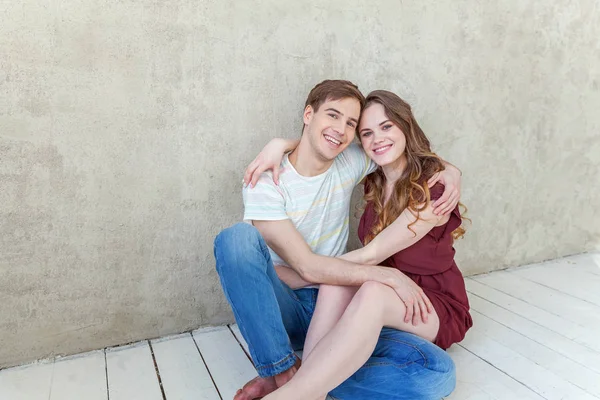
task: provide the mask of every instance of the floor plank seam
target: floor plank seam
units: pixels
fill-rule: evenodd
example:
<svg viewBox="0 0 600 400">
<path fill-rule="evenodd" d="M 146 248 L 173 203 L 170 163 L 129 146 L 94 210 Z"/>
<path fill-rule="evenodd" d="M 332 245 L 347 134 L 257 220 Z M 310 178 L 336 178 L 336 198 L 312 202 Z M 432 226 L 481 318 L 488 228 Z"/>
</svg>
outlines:
<svg viewBox="0 0 600 400">
<path fill-rule="evenodd" d="M 533 388 L 521 381 L 515 377 L 510 375 L 504 371 L 488 361 L 459 343 L 458 345 L 466 351 L 470 353 L 501 373 L 511 379 L 519 383 L 539 396 L 546 400 L 550 400 L 549 399 L 540 393 L 538 392 Z"/>
<path fill-rule="evenodd" d="M 597 307 L 600 306 L 600 304 L 594 302 L 574 295 L 570 293 L 565 292 L 561 290 L 533 280 L 521 275 L 522 274 L 514 274 L 521 278 L 539 285 L 559 292 L 563 294 L 579 300 L 593 305 Z M 518 269 L 517 271 L 514 272 L 518 272 Z"/>
<path fill-rule="evenodd" d="M 53 383 L 54 379 L 55 365 L 55 359 L 52 363 L 52 367 L 50 383 L 49 391 L 48 396 L 48 400 L 52 399 L 51 398 Z"/>
<path fill-rule="evenodd" d="M 559 264 L 563 261 L 568 261 L 576 257 L 593 256 L 600 256 L 600 250 L 592 250 L 579 253 L 569 254 L 555 258 L 546 259 L 531 263 L 525 264 L 505 266 L 489 271 L 479 272 L 471 274 L 465 276 L 465 278 L 468 278 L 486 275 L 490 275 L 496 272 L 508 272 L 533 269 L 542 267 L 546 267 Z"/>
<path fill-rule="evenodd" d="M 215 389 L 220 399 L 223 400 L 223 398 L 217 385 L 213 377 L 208 365 L 205 360 L 204 357 L 201 352 L 192 332 L 190 332 L 190 335 L 198 352 L 207 371 Z"/>
<path fill-rule="evenodd" d="M 159 385 L 162 395 L 163 400 L 167 400 L 166 397 L 161 378 L 158 366 L 156 360 L 151 342 L 148 339 L 148 343 L 151 353 L 152 359 L 154 364 L 155 370 Z"/>
<path fill-rule="evenodd" d="M 110 394 L 108 376 L 108 369 L 106 355 L 106 348 L 103 349 L 105 368 L 105 376 L 106 384 L 107 400 L 110 400 Z"/>
<path fill-rule="evenodd" d="M 227 326 L 231 333 L 238 343 L 244 353 L 254 366 L 253 360 L 246 350 L 242 344 L 233 331 L 231 327 L 231 325 L 227 325 Z"/>
<path fill-rule="evenodd" d="M 564 319 L 564 315 L 557 314 L 549 310 L 541 308 L 537 305 L 533 304 L 526 300 L 518 297 L 517 296 L 502 290 L 484 282 L 478 280 L 474 280 L 476 282 L 489 288 L 497 291 L 503 294 L 520 301 L 524 302 L 530 306 L 554 316 L 559 318 Z M 583 329 L 587 328 L 578 323 L 568 320 L 564 320 Z M 554 289 L 552 289 L 558 293 L 565 294 L 561 292 Z M 537 285 L 537 282 L 529 281 L 533 283 Z M 569 296 L 572 297 L 574 296 Z"/>
<path fill-rule="evenodd" d="M 571 338 L 567 336 L 535 321 L 530 319 L 531 318 L 515 313 L 515 312 L 492 301 L 474 293 L 468 290 L 467 289 L 468 294 L 479 298 L 486 301 L 515 315 L 522 318 L 526 319 L 530 322 L 543 328 L 555 334 L 560 336 L 581 346 L 586 348 L 586 349 L 595 353 L 598 353 L 598 351 L 588 346 L 587 344 L 583 343 L 576 338 Z M 485 315 L 484 313 L 474 308 L 473 309 Z"/>
<path fill-rule="evenodd" d="M 481 312 L 477 310 L 472 310 L 476 313 L 483 316 L 517 334 L 522 336 L 524 338 L 529 340 L 554 352 L 562 357 L 587 369 L 591 368 L 589 366 L 577 360 L 571 358 L 566 354 L 556 351 L 556 349 L 551 347 L 546 344 L 537 341 L 535 337 L 531 337 L 523 333 L 518 331 L 507 325 L 501 322 L 496 320 L 492 317 Z M 525 358 L 529 359 L 528 357 L 524 356 Z M 595 370 L 591 369 L 593 371 L 596 372 Z"/>
</svg>

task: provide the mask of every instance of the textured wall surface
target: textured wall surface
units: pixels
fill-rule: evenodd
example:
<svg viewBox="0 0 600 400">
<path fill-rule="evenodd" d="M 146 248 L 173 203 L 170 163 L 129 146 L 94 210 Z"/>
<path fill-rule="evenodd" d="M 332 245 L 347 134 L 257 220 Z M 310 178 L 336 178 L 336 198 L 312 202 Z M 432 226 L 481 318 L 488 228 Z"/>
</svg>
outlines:
<svg viewBox="0 0 600 400">
<path fill-rule="evenodd" d="M 72 353 L 231 321 L 231 313 L 219 287 L 212 254 L 212 239 L 219 230 L 240 219 L 242 208 L 240 185 L 242 170 L 271 136 L 298 136 L 302 106 L 309 89 L 325 77 L 353 79 L 365 92 L 378 88 L 392 89 L 411 102 L 419 120 L 440 154 L 464 171 L 463 198 L 473 222 L 466 239 L 459 243 L 459 266 L 468 274 L 539 261 L 600 247 L 600 138 L 600 12 L 597 0 L 520 1 L 486 2 L 467 1 L 403 2 L 390 0 L 309 2 L 270 0 L 247 2 L 228 0 L 88 0 L 44 1 L 25 0 L 0 2 L 0 313 L 0 367 L 48 356 Z"/>
</svg>

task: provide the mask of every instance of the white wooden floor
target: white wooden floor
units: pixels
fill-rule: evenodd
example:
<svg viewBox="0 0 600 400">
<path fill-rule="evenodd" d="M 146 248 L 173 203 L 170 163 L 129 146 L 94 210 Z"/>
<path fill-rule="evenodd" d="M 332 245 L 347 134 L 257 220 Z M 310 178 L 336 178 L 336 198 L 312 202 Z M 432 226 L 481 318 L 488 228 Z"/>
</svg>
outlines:
<svg viewBox="0 0 600 400">
<path fill-rule="evenodd" d="M 600 253 L 576 256 L 516 269 L 471 277 L 466 280 L 475 324 L 464 341 L 448 350 L 457 365 L 458 385 L 450 400 L 499 399 L 600 399 Z M 0 400 L 136 400 L 231 399 L 237 389 L 256 374 L 245 350 L 245 344 L 236 326 L 204 329 L 161 339 L 148 341 L 0 371 Z"/>
</svg>

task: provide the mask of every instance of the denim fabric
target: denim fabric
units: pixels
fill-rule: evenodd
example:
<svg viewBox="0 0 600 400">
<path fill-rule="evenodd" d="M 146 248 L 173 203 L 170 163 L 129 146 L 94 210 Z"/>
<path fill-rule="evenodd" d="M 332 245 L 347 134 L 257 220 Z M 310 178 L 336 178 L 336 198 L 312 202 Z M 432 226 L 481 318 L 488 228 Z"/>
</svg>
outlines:
<svg viewBox="0 0 600 400">
<path fill-rule="evenodd" d="M 413 334 L 389 328 L 384 328 L 381 333 L 377 344 L 372 356 L 360 369 L 342 384 L 329 393 L 332 398 L 338 400 L 363 399 L 382 400 L 386 399 L 403 400 L 414 400 L 439 399 L 450 394 L 454 390 L 456 381 L 454 362 L 445 351 L 432 343 Z"/>
<path fill-rule="evenodd" d="M 223 231 L 216 237 L 214 249 L 218 274 L 226 297 L 230 304 L 241 332 L 248 345 L 252 359 L 260 376 L 273 376 L 289 369 L 295 362 L 294 351 L 302 348 L 316 303 L 318 289 L 306 289 L 292 290 L 277 277 L 266 243 L 254 226 L 244 223 L 239 223 Z M 423 338 L 404 332 L 384 327 L 373 355 L 362 368 L 329 394 L 336 400 L 367 399 L 438 399 L 449 394 L 455 387 L 455 368 L 452 360 L 443 350 Z"/>
</svg>

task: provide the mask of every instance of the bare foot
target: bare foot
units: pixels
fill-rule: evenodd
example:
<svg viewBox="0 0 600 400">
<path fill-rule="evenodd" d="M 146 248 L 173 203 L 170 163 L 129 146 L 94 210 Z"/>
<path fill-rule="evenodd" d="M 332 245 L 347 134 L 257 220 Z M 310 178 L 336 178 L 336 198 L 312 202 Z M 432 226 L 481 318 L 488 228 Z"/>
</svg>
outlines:
<svg viewBox="0 0 600 400">
<path fill-rule="evenodd" d="M 252 400 L 261 398 L 271 393 L 289 381 L 295 374 L 301 365 L 301 361 L 298 357 L 295 364 L 289 369 L 273 377 L 257 377 L 245 384 L 243 388 L 237 391 L 233 400 Z"/>
<path fill-rule="evenodd" d="M 282 386 L 290 380 L 291 380 L 300 367 L 301 365 L 301 361 L 296 355 L 296 362 L 294 366 L 293 366 L 289 369 L 275 376 L 275 380 L 277 387 L 278 388 Z"/>
<path fill-rule="evenodd" d="M 251 400 L 263 397 L 277 389 L 277 385 L 274 377 L 256 377 L 244 385 L 242 389 L 238 390 L 233 400 Z"/>
</svg>

